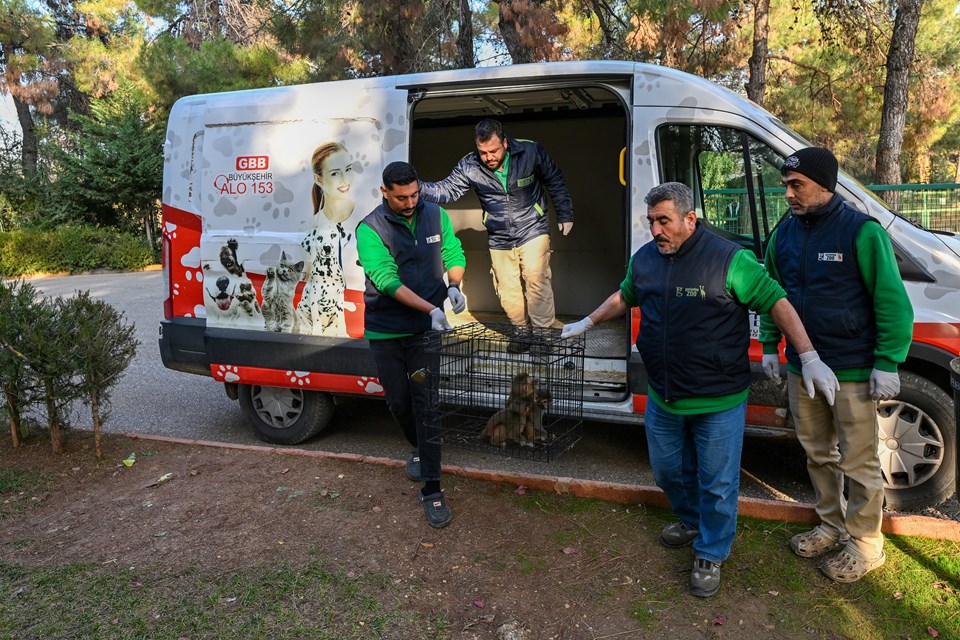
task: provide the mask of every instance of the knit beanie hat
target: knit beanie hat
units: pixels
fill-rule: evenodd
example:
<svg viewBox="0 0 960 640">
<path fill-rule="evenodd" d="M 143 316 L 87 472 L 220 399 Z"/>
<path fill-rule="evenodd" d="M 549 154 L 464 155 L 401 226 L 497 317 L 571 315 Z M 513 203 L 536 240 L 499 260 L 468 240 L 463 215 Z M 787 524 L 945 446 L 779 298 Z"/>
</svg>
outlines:
<svg viewBox="0 0 960 640">
<path fill-rule="evenodd" d="M 781 176 L 792 171 L 805 175 L 831 192 L 835 192 L 838 172 L 838 161 L 830 150 L 820 147 L 806 147 L 795 152 L 785 160 L 781 168 Z"/>
</svg>

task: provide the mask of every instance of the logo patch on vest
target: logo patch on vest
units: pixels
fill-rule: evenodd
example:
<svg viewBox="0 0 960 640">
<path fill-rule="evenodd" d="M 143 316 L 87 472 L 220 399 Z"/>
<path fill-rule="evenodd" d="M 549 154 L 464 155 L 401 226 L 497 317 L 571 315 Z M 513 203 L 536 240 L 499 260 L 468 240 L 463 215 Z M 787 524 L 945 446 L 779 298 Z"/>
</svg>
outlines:
<svg viewBox="0 0 960 640">
<path fill-rule="evenodd" d="M 442 237 L 439 234 L 435 235 L 426 237 L 426 241 L 428 244 L 440 242 Z"/>
<path fill-rule="evenodd" d="M 699 297 L 704 300 L 706 296 L 705 288 L 702 284 L 697 287 L 685 287 L 677 286 L 675 289 L 675 297 Z"/>
<path fill-rule="evenodd" d="M 529 185 L 534 182 L 535 176 L 532 175 L 527 177 L 519 179 L 517 183 L 518 189 Z"/>
<path fill-rule="evenodd" d="M 843 262 L 843 253 L 818 253 L 818 261 L 825 262 Z"/>
</svg>

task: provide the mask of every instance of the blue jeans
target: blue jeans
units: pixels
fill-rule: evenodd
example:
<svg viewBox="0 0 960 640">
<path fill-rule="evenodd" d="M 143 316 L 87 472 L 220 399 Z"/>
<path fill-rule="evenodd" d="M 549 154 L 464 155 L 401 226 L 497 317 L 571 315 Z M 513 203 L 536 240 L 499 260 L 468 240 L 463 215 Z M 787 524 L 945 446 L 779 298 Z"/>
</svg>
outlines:
<svg viewBox="0 0 960 640">
<path fill-rule="evenodd" d="M 746 401 L 731 409 L 719 412 L 691 415 L 680 415 L 667 412 L 650 399 L 646 405 L 645 428 L 651 465 L 656 483 L 665 493 L 675 514 L 687 528 L 700 529 L 693 546 L 696 557 L 718 562 L 727 560 L 735 535 L 738 506 L 739 476 L 746 409 Z"/>
</svg>

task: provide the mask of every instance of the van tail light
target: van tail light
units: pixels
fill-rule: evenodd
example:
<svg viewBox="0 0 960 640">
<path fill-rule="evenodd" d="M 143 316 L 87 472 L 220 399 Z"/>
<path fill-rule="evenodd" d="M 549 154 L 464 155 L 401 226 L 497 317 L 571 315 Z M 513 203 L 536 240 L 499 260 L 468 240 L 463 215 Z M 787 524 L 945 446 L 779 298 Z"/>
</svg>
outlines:
<svg viewBox="0 0 960 640">
<path fill-rule="evenodd" d="M 164 318 L 169 321 L 173 319 L 173 304 L 171 278 L 172 271 L 170 266 L 171 250 L 171 239 L 167 234 L 163 234 L 161 244 L 162 250 L 163 310 Z"/>
</svg>

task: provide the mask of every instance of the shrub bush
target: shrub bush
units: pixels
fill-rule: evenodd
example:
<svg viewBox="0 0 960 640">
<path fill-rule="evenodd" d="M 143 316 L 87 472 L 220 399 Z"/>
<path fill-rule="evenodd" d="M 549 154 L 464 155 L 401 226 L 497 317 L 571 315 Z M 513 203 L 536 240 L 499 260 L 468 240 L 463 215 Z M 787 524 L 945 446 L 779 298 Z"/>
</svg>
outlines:
<svg viewBox="0 0 960 640">
<path fill-rule="evenodd" d="M 157 261 L 153 252 L 139 237 L 109 229 L 73 226 L 66 226 L 53 231 L 43 231 L 23 229 L 0 233 L 0 275 L 7 277 L 24 276 L 38 273 L 81 272 L 97 269 L 132 270 L 141 269 Z"/>
</svg>

